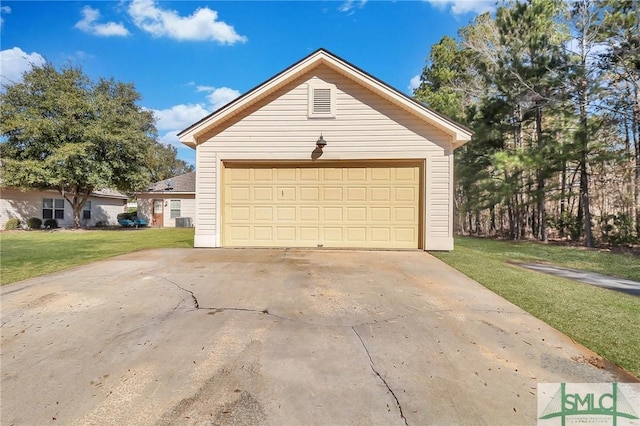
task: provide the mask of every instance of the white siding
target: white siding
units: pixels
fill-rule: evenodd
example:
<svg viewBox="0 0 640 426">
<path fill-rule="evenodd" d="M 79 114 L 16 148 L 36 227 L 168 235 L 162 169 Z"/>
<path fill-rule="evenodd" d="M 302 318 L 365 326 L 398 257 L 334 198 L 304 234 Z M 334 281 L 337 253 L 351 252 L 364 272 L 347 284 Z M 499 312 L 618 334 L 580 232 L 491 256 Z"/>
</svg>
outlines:
<svg viewBox="0 0 640 426">
<path fill-rule="evenodd" d="M 165 196 L 166 203 L 165 204 L 166 206 L 163 211 L 163 215 L 164 227 L 175 227 L 176 223 L 175 218 L 171 218 L 171 200 L 180 200 L 180 214 L 178 217 L 184 218 L 187 217 L 191 218 L 193 224 L 195 220 L 195 196 L 171 196 L 167 193 Z"/>
<path fill-rule="evenodd" d="M 146 220 L 148 224 L 152 224 L 152 208 L 153 198 L 147 198 L 147 195 L 137 195 L 137 206 L 136 213 L 138 217 Z"/>
<path fill-rule="evenodd" d="M 196 158 L 198 171 L 196 184 L 198 225 L 195 240 L 195 247 L 216 247 L 220 245 L 218 225 L 221 216 L 216 208 L 222 202 L 218 197 L 221 161 L 229 160 L 310 161 L 316 140 L 322 134 L 327 143 L 322 156 L 315 161 L 329 160 L 414 159 L 441 159 L 434 164 L 434 171 L 438 173 L 430 183 L 437 192 L 426 209 L 436 208 L 426 215 L 430 218 L 425 224 L 433 223 L 438 231 L 427 230 L 425 249 L 439 249 L 427 241 L 431 238 L 446 238 L 446 250 L 453 236 L 448 230 L 452 209 L 442 205 L 452 200 L 441 186 L 445 183 L 440 173 L 449 173 L 451 137 L 421 119 L 333 70 L 321 65 L 304 76 L 293 81 L 275 93 L 248 107 L 244 112 L 214 128 L 212 132 L 199 139 Z M 336 118 L 308 118 L 308 82 L 334 84 L 337 89 Z M 432 171 L 427 166 L 426 175 Z M 450 174 L 444 179 L 452 179 Z"/>
<path fill-rule="evenodd" d="M 20 219 L 23 226 L 26 226 L 26 222 L 29 218 L 34 217 L 42 219 L 43 198 L 63 199 L 63 197 L 56 191 L 21 191 L 9 188 L 2 189 L 0 200 L 0 228 L 4 229 L 6 221 L 12 218 L 16 218 Z M 102 222 L 108 225 L 117 225 L 117 215 L 125 211 L 126 205 L 126 200 L 121 199 L 97 197 L 91 196 L 88 200 L 92 201 L 91 210 L 91 219 L 81 220 L 83 226 L 95 226 L 96 223 Z M 65 199 L 64 206 L 64 219 L 58 219 L 58 225 L 61 227 L 73 227 L 73 211 L 71 206 Z"/>
<path fill-rule="evenodd" d="M 138 208 L 137 213 L 138 217 L 143 218 L 150 224 L 152 224 L 152 212 L 153 200 L 159 199 L 163 200 L 163 221 L 161 226 L 166 227 L 175 227 L 175 218 L 171 218 L 171 200 L 180 200 L 180 217 L 187 217 L 191 218 L 192 223 L 195 227 L 196 219 L 196 206 L 195 195 L 187 194 L 155 193 L 138 194 Z"/>
<path fill-rule="evenodd" d="M 452 155 L 446 156 L 434 156 L 429 159 L 427 166 L 426 203 L 426 229 L 425 248 L 428 250 L 450 250 L 453 248 L 452 243 L 452 188 L 451 184 L 452 178 Z"/>
<path fill-rule="evenodd" d="M 198 147 L 196 151 L 196 210 L 195 214 L 196 220 L 196 231 L 194 239 L 194 247 L 217 247 L 220 243 L 217 237 L 218 209 L 217 210 L 218 181 L 217 175 L 218 167 L 218 161 L 216 153 L 212 149 L 211 144 L 207 144 L 207 148 Z"/>
</svg>

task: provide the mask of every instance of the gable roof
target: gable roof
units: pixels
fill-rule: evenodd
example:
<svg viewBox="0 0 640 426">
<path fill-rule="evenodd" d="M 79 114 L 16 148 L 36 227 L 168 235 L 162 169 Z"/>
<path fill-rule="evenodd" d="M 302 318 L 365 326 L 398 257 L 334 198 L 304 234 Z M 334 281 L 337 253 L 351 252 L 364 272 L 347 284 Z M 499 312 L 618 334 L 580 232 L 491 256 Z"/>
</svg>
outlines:
<svg viewBox="0 0 640 426">
<path fill-rule="evenodd" d="M 120 192 L 113 189 L 103 189 L 99 190 L 94 190 L 91 194 L 91 196 L 104 198 L 127 199 L 128 199 L 128 196 Z"/>
<path fill-rule="evenodd" d="M 471 139 L 472 131 L 466 127 L 438 113 L 418 102 L 409 96 L 390 86 L 359 68 L 328 51 L 321 48 L 291 66 L 258 86 L 178 133 L 178 137 L 182 143 L 191 147 L 196 147 L 199 142 L 197 138 L 232 117 L 239 114 L 245 109 L 267 96 L 298 77 L 321 65 L 325 65 L 397 105 L 403 109 L 442 131 L 451 137 L 453 148 L 460 147 Z"/>
<path fill-rule="evenodd" d="M 169 178 L 149 185 L 148 189 L 145 191 L 141 191 L 141 193 L 149 192 L 162 193 L 195 193 L 196 172 L 190 172 L 185 174 Z"/>
</svg>

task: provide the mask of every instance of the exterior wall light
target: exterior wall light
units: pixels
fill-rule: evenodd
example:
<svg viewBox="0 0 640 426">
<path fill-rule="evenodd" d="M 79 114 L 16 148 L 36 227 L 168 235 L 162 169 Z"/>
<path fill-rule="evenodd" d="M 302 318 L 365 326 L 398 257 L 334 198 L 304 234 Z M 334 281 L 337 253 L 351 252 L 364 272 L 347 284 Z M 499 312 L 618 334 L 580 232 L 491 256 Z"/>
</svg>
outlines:
<svg viewBox="0 0 640 426">
<path fill-rule="evenodd" d="M 322 150 L 327 144 L 322 135 L 321 133 L 321 135 L 316 142 L 316 145 L 319 150 Z"/>
</svg>

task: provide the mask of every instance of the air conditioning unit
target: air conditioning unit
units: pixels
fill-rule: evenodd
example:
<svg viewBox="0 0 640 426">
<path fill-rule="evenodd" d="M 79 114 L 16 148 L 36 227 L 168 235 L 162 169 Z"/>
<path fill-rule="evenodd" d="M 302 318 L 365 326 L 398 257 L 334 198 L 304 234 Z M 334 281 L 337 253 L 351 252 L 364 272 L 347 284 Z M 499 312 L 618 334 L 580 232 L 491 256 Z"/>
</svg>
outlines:
<svg viewBox="0 0 640 426">
<path fill-rule="evenodd" d="M 192 227 L 192 222 L 190 217 L 178 217 L 180 218 L 175 218 L 175 226 L 181 228 L 188 228 Z"/>
</svg>

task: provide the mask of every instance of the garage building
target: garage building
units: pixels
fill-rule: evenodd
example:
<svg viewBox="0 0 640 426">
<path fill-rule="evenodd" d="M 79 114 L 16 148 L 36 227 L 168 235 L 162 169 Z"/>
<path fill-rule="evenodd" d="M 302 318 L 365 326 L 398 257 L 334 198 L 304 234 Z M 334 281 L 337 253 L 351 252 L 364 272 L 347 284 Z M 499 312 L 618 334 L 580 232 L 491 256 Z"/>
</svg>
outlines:
<svg viewBox="0 0 640 426">
<path fill-rule="evenodd" d="M 453 150 L 471 140 L 471 131 L 426 107 L 330 52 L 320 49 L 235 100 L 179 133 L 181 142 L 196 149 L 196 247 L 326 247 L 449 250 L 453 249 Z"/>
</svg>

